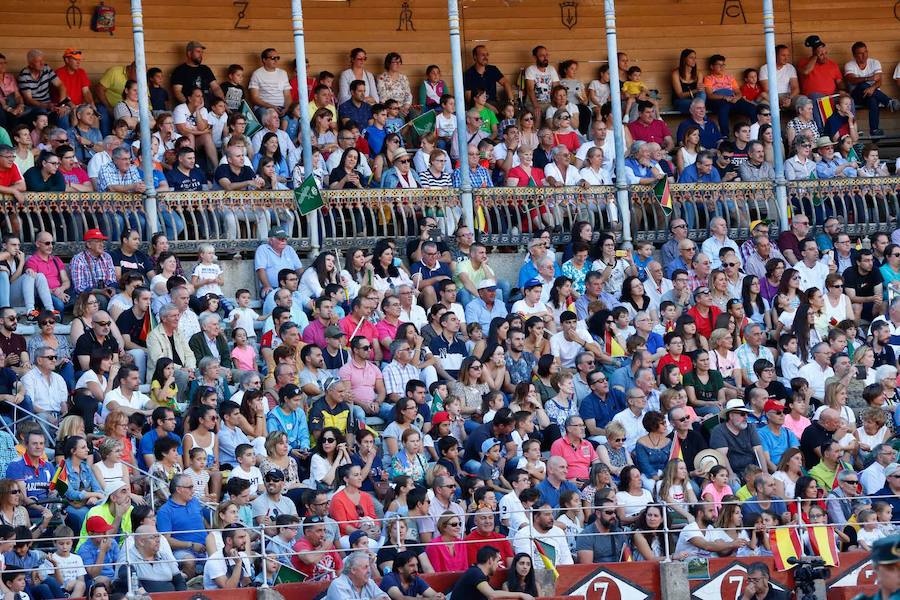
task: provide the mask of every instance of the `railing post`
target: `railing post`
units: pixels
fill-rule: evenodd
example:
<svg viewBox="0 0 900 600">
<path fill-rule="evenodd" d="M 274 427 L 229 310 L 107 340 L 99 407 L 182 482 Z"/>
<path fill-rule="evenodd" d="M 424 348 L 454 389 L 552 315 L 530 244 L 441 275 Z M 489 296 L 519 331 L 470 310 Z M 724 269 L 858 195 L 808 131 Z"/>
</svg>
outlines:
<svg viewBox="0 0 900 600">
<path fill-rule="evenodd" d="M 669 562 L 672 560 L 670 547 L 669 528 L 667 510 L 667 503 L 663 502 L 661 505 L 661 511 L 663 519 L 664 545 L 664 549 L 666 557 L 663 562 Z"/>
<path fill-rule="evenodd" d="M 150 120 L 151 116 L 149 102 L 146 60 L 145 53 L 143 18 L 141 0 L 131 0 L 131 8 L 133 35 L 134 56 L 138 88 L 139 118 L 141 161 L 146 189 L 144 197 L 144 207 L 148 231 L 143 235 L 147 238 L 158 230 L 158 220 L 156 191 L 153 178 L 153 159 L 151 145 Z"/>
<path fill-rule="evenodd" d="M 622 244 L 625 249 L 631 249 L 631 206 L 626 182 L 625 167 L 624 128 L 622 120 L 622 108 L 617 58 L 618 57 L 614 0 L 604 0 L 607 52 L 609 68 L 612 109 L 612 118 L 615 150 L 615 177 L 616 199 L 619 209 L 619 216 L 622 229 Z"/>
<path fill-rule="evenodd" d="M 786 183 L 784 172 L 784 151 L 780 117 L 780 107 L 777 86 L 777 72 L 775 42 L 775 26 L 773 0 L 763 0 L 763 22 L 765 43 L 767 76 L 769 83 L 769 99 L 772 124 L 775 180 L 775 196 L 779 219 L 779 229 L 786 232 L 789 227 Z"/>
<path fill-rule="evenodd" d="M 452 73 L 457 124 L 456 132 L 459 151 L 460 179 L 460 187 L 459 191 L 464 223 L 469 227 L 475 227 L 473 196 L 467 155 L 466 114 L 460 35 L 460 20 L 457 0 L 448 0 L 448 19 L 450 39 L 450 48 L 452 63 Z"/>
<path fill-rule="evenodd" d="M 301 138 L 301 146 L 305 176 L 312 175 L 312 152 L 310 122 L 308 107 L 309 102 L 307 86 L 307 79 L 305 43 L 301 0 L 291 0 L 293 35 L 297 67 L 298 97 L 300 112 Z M 308 233 L 313 257 L 318 254 L 320 246 L 318 224 L 318 210 L 307 215 Z"/>
<path fill-rule="evenodd" d="M 265 529 L 265 525 L 261 523 L 260 530 L 260 541 L 261 567 L 263 576 L 263 580 L 260 586 L 262 588 L 268 588 L 267 567 L 266 538 Z"/>
</svg>

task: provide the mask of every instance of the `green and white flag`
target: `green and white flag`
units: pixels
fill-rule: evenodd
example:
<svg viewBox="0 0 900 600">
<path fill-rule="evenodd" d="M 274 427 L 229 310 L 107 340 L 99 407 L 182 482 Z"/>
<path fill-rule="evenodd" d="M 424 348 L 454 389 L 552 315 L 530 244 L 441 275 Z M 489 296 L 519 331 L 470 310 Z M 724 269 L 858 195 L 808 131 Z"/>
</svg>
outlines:
<svg viewBox="0 0 900 600">
<path fill-rule="evenodd" d="M 324 201 L 315 181 L 314 177 L 311 175 L 306 177 L 300 186 L 294 189 L 294 197 L 300 214 L 304 216 L 319 209 L 324 205 Z"/>
<path fill-rule="evenodd" d="M 246 101 L 243 101 L 241 107 L 241 114 L 245 117 L 247 124 L 246 123 L 245 135 L 250 139 L 257 132 L 262 129 L 262 126 L 254 113 Z"/>
<path fill-rule="evenodd" d="M 436 114 L 433 110 L 428 110 L 414 119 L 414 120 L 409 123 L 420 137 L 435 130 Z"/>
</svg>

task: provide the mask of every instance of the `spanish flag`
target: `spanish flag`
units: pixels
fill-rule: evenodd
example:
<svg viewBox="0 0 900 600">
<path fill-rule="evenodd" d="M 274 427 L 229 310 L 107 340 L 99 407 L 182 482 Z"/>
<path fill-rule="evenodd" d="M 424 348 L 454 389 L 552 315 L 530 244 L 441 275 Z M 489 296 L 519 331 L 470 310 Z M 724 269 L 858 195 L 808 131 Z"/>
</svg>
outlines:
<svg viewBox="0 0 900 600">
<path fill-rule="evenodd" d="M 808 533 L 810 541 L 810 545 L 813 553 L 820 556 L 827 566 L 839 567 L 839 555 L 836 543 L 834 527 L 826 525 L 817 525 L 808 527 Z"/>
<path fill-rule="evenodd" d="M 677 434 L 674 434 L 671 449 L 669 460 L 678 459 L 684 462 L 684 457 L 683 452 L 681 446 L 680 440 Z"/>
<path fill-rule="evenodd" d="M 559 578 L 559 573 L 555 566 L 555 548 L 551 545 L 538 540 L 533 540 L 538 553 L 546 569 L 554 574 L 555 578 Z"/>
<path fill-rule="evenodd" d="M 673 211 L 673 200 L 671 194 L 668 178 L 663 178 L 654 186 L 654 193 L 665 216 L 668 217 Z"/>
<path fill-rule="evenodd" d="M 475 221 L 475 229 L 484 233 L 488 233 L 488 225 L 487 216 L 483 206 L 479 201 L 475 208 L 475 213 L 474 217 Z"/>
<path fill-rule="evenodd" d="M 60 497 L 64 497 L 68 488 L 68 476 L 66 462 L 63 460 L 53 476 L 49 485 L 49 490 L 56 490 Z"/>
<path fill-rule="evenodd" d="M 623 546 L 621 553 L 620 562 L 634 562 L 633 555 L 630 545 L 627 542 Z"/>
<path fill-rule="evenodd" d="M 793 528 L 773 528 L 769 533 L 771 549 L 773 554 L 776 570 L 781 571 L 786 571 L 792 569 L 795 565 L 788 564 L 788 558 L 799 558 L 802 553 L 802 546 L 797 529 Z"/>
<path fill-rule="evenodd" d="M 826 96 L 818 98 L 816 101 L 823 123 L 835 112 L 834 109 L 833 100 L 837 95 L 832 96 Z"/>
</svg>

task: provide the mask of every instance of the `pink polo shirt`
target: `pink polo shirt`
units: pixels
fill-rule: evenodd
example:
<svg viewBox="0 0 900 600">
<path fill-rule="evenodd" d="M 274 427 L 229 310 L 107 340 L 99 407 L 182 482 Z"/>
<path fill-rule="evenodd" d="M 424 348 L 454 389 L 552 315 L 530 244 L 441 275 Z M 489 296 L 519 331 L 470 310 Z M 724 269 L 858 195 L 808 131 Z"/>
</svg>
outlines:
<svg viewBox="0 0 900 600">
<path fill-rule="evenodd" d="M 582 440 L 581 445 L 574 448 L 567 438 L 563 437 L 555 441 L 551 447 L 551 456 L 560 456 L 566 460 L 568 466 L 567 479 L 589 479 L 590 467 L 593 462 L 597 459 L 597 455 L 591 443 L 586 440 Z"/>
<path fill-rule="evenodd" d="M 383 339 L 386 337 L 392 340 L 396 338 L 398 327 L 404 322 L 401 320 L 394 326 L 385 319 L 381 319 L 376 326 L 377 335 L 379 340 Z M 389 362 L 392 360 L 392 356 L 389 347 L 384 347 L 382 344 L 382 354 L 384 362 Z"/>
<path fill-rule="evenodd" d="M 44 260 L 39 255 L 35 254 L 26 259 L 25 267 L 33 270 L 37 273 L 41 273 L 46 277 L 48 285 L 51 290 L 58 288 L 62 285 L 60 276 L 60 272 L 65 270 L 65 266 L 62 261 L 58 257 L 51 255 L 48 260 Z"/>
<path fill-rule="evenodd" d="M 378 335 L 376 327 L 371 321 L 365 320 L 357 331 L 358 322 L 354 319 L 352 314 L 349 314 L 339 321 L 339 326 L 342 331 L 347 337 L 348 346 L 354 336 L 361 336 L 365 338 L 369 341 L 373 348 L 370 352 L 370 360 L 374 360 L 374 345 L 378 343 Z"/>
<path fill-rule="evenodd" d="M 339 370 L 339 375 L 340 379 L 351 383 L 352 391 L 355 402 L 361 402 L 366 404 L 370 404 L 374 401 L 376 396 L 375 389 L 375 382 L 383 378 L 380 370 L 371 362 L 367 361 L 363 367 L 357 367 L 352 360 Z"/>
</svg>

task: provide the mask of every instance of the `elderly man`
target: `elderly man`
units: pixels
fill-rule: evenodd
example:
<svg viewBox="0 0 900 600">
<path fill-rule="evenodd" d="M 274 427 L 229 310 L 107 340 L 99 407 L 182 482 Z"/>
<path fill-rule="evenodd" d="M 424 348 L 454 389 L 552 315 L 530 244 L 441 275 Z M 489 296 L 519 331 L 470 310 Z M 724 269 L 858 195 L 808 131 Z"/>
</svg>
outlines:
<svg viewBox="0 0 900 600">
<path fill-rule="evenodd" d="M 720 269 L 722 265 L 720 257 L 720 253 L 723 248 L 732 248 L 737 256 L 739 252 L 739 248 L 736 242 L 727 236 L 728 231 L 725 219 L 719 216 L 711 218 L 709 227 L 710 235 L 701 245 L 701 252 L 710 257 L 713 269 Z"/>
<path fill-rule="evenodd" d="M 745 258 L 744 265 L 744 271 L 748 274 L 756 275 L 761 281 L 766 275 L 766 263 L 773 258 L 784 260 L 784 257 L 768 236 L 769 235 L 756 235 L 750 241 L 753 246 L 752 252 Z"/>
<path fill-rule="evenodd" d="M 588 153 L 593 147 L 601 148 L 603 157 L 601 165 L 601 169 L 609 175 L 613 175 L 615 152 L 613 136 L 608 134 L 608 130 L 605 122 L 601 119 L 597 119 L 592 122 L 591 129 L 591 139 L 581 144 L 575 154 L 574 164 L 579 169 L 585 166 Z"/>
<path fill-rule="evenodd" d="M 174 360 L 176 365 L 175 378 L 182 400 L 186 399 L 188 386 L 194 378 L 194 371 L 196 367 L 196 359 L 186 340 L 178 330 L 178 326 L 181 314 L 178 307 L 173 304 L 167 304 L 160 309 L 159 325 L 152 330 L 147 339 L 148 362 L 147 368 L 150 373 L 154 372 L 157 361 L 161 358 L 168 358 Z"/>
<path fill-rule="evenodd" d="M 71 102 L 63 82 L 46 62 L 44 53 L 38 49 L 33 49 L 28 51 L 26 58 L 28 63 L 18 74 L 17 81 L 19 90 L 29 113 L 50 115 L 51 122 L 58 122 L 67 124 L 67 118 L 71 108 Z M 66 104 L 55 103 L 51 97 L 51 88 L 58 99 Z"/>
<path fill-rule="evenodd" d="M 412 264 L 411 269 L 412 275 L 420 274 L 417 287 L 421 295 L 420 299 L 426 310 L 438 301 L 437 293 L 442 281 L 452 281 L 452 273 L 448 264 L 439 260 L 440 256 L 438 244 L 432 241 L 426 241 L 421 243 L 419 252 L 421 257 L 419 261 Z"/>
<path fill-rule="evenodd" d="M 361 600 L 390 600 L 390 596 L 380 589 L 371 574 L 370 555 L 366 552 L 358 551 L 349 555 L 344 562 L 341 575 L 330 583 L 325 598 L 327 600 L 346 600 L 350 598 Z"/>
<path fill-rule="evenodd" d="M 696 96 L 691 103 L 689 109 L 690 117 L 681 123 L 678 127 L 676 135 L 678 143 L 682 143 L 688 127 L 695 126 L 700 129 L 700 145 L 705 148 L 716 148 L 719 142 L 723 137 L 716 123 L 706 118 L 707 113 L 705 99 Z"/>
<path fill-rule="evenodd" d="M 724 421 L 718 425 L 711 431 L 709 446 L 719 451 L 727 457 L 733 473 L 742 473 L 748 464 L 759 464 L 763 453 L 760 438 L 756 429 L 748 426 L 747 416 L 751 411 L 744 406 L 743 399 L 732 399 L 727 402 L 724 411 Z M 768 467 L 764 461 L 761 464 L 764 473 L 768 473 Z"/>
<path fill-rule="evenodd" d="M 872 449 L 872 453 L 875 457 L 875 461 L 859 473 L 860 483 L 866 495 L 873 495 L 884 486 L 888 475 L 888 468 L 892 463 L 896 462 L 897 456 L 897 452 L 888 444 L 878 444 Z"/>
<path fill-rule="evenodd" d="M 579 415 L 566 417 L 564 435 L 553 443 L 550 450 L 551 456 L 560 456 L 565 460 L 568 468 L 566 479 L 584 486 L 589 480 L 591 467 L 599 458 L 591 442 L 585 439 L 586 429 L 585 420 Z"/>
<path fill-rule="evenodd" d="M 73 295 L 78 295 L 85 292 L 92 292 L 104 305 L 108 300 L 118 289 L 118 281 L 116 277 L 114 263 L 110 254 L 105 251 L 105 242 L 108 238 L 98 229 L 88 229 L 84 235 L 85 250 L 75 255 L 71 260 L 70 267 Z"/>
<path fill-rule="evenodd" d="M 195 88 L 200 88 L 207 100 L 214 97 L 224 98 L 224 94 L 211 69 L 203 64 L 204 52 L 206 48 L 203 44 L 197 41 L 191 41 L 186 44 L 185 53 L 185 62 L 175 68 L 172 73 L 171 80 L 174 99 L 179 103 L 186 103 L 186 93 Z"/>
<path fill-rule="evenodd" d="M 397 339 L 392 341 L 389 348 L 392 361 L 383 368 L 383 374 L 387 397 L 387 401 L 383 407 L 388 406 L 392 409 L 394 404 L 404 395 L 408 382 L 418 380 L 420 376 L 420 370 L 412 363 L 413 357 L 411 345 L 404 339 Z"/>
<path fill-rule="evenodd" d="M 860 494 L 859 490 L 860 478 L 857 473 L 849 469 L 845 469 L 836 474 L 835 486 L 826 496 L 825 500 L 829 522 L 842 528 L 854 513 L 854 509 L 861 505 L 869 505 L 872 500 L 859 498 Z"/>
<path fill-rule="evenodd" d="M 224 335 L 221 320 L 218 314 L 206 314 L 199 320 L 201 331 L 193 335 L 189 340 L 188 344 L 197 362 L 206 357 L 212 357 L 218 360 L 223 368 L 231 370 L 234 366 L 227 341 Z"/>
<path fill-rule="evenodd" d="M 274 284 L 278 284 L 278 276 L 282 269 L 290 269 L 296 271 L 302 268 L 302 264 L 295 250 L 287 244 L 288 234 L 283 226 L 274 226 L 268 230 L 268 241 L 257 248 L 255 252 L 254 265 L 260 290 L 260 297 L 265 299 L 274 288 Z"/>
<path fill-rule="evenodd" d="M 791 220 L 791 225 L 790 230 L 781 233 L 778 239 L 778 245 L 788 263 L 793 266 L 802 260 L 801 243 L 809 234 L 810 230 L 810 219 L 805 215 L 800 213 L 793 216 Z"/>
<path fill-rule="evenodd" d="M 738 383 L 754 383 L 759 380 L 753 367 L 757 360 L 765 359 L 774 364 L 774 356 L 771 349 L 763 345 L 764 337 L 763 327 L 757 323 L 750 323 L 744 327 L 743 334 L 745 341 L 735 352 L 738 365 L 741 369 L 742 375 L 745 379 Z"/>
<path fill-rule="evenodd" d="M 23 202 L 25 198 L 26 184 L 18 168 L 15 163 L 15 154 L 14 150 L 11 146 L 4 144 L 0 144 L 0 194 L 12 195 L 18 202 Z"/>
<path fill-rule="evenodd" d="M 467 323 L 480 323 L 484 332 L 489 330 L 491 321 L 496 317 L 505 318 L 508 314 L 505 304 L 498 297 L 498 284 L 494 279 L 486 278 L 478 282 L 476 286 L 478 296 L 465 305 L 465 319 Z M 476 252 L 473 256 L 473 260 L 479 252 Z"/>
<path fill-rule="evenodd" d="M 742 503 L 743 521 L 749 528 L 757 516 L 764 511 L 773 513 L 788 522 L 791 517 L 784 499 L 776 495 L 776 481 L 771 475 L 759 474 L 753 480 L 754 488 L 757 493 Z"/>
<path fill-rule="evenodd" d="M 671 278 L 671 272 L 670 265 L 679 258 L 681 241 L 687 240 L 688 234 L 688 227 L 686 221 L 679 217 L 674 217 L 668 222 L 669 238 L 663 245 L 661 249 L 661 257 L 663 266 L 666 268 L 666 276 Z M 680 268 L 687 268 L 686 264 Z"/>
<path fill-rule="evenodd" d="M 721 178 L 717 169 L 713 169 L 714 159 L 714 154 L 710 151 L 703 150 L 699 153 L 695 162 L 684 169 L 678 179 L 678 183 L 717 183 L 721 182 Z"/>
<path fill-rule="evenodd" d="M 253 150 L 254 154 L 259 153 L 263 137 L 268 133 L 275 133 L 282 153 L 291 169 L 296 161 L 297 149 L 285 130 L 280 129 L 280 118 L 279 111 L 272 108 L 268 108 L 263 110 L 260 116 L 261 129 L 255 133 L 251 141 L 253 146 Z"/>
<path fill-rule="evenodd" d="M 470 182 L 473 188 L 489 188 L 494 186 L 490 170 L 480 165 L 480 157 L 481 153 L 476 145 L 470 144 L 467 149 L 467 156 L 470 172 Z M 454 187 L 459 187 L 461 184 L 461 168 L 457 167 L 451 174 L 451 181 Z"/>
<path fill-rule="evenodd" d="M 508 537 L 496 532 L 493 512 L 488 508 L 481 508 L 476 510 L 473 519 L 476 527 L 467 535 L 463 539 L 469 563 L 474 564 L 478 551 L 485 546 L 491 546 L 496 548 L 500 551 L 504 565 L 509 569 L 514 555 L 513 549 Z"/>
<path fill-rule="evenodd" d="M 112 154 L 114 150 L 122 145 L 122 141 L 118 136 L 112 135 L 108 135 L 102 139 L 102 150 L 96 153 L 92 156 L 87 164 L 86 169 L 94 190 L 98 189 L 100 171 L 106 166 L 112 163 Z"/>
<path fill-rule="evenodd" d="M 26 397 L 31 399 L 32 405 L 31 410 L 51 423 L 57 423 L 67 409 L 68 391 L 65 381 L 55 370 L 57 365 L 57 350 L 49 347 L 43 347 L 36 351 L 35 366 L 22 377 L 21 381 Z M 28 410 L 29 406 L 22 406 L 24 402 L 18 405 Z"/>
<path fill-rule="evenodd" d="M 474 149 L 477 156 L 478 151 L 477 149 L 478 145 L 481 141 L 490 137 L 489 134 L 482 129 L 482 124 L 483 120 L 477 108 L 470 108 L 466 113 L 466 134 L 467 146 L 470 151 Z M 455 161 L 462 159 L 459 147 L 458 136 L 454 135 L 451 142 L 450 157 Z M 470 169 L 476 166 L 470 164 Z M 475 163 L 477 166 L 478 162 L 476 159 Z"/>
<path fill-rule="evenodd" d="M 831 359 L 833 352 L 827 342 L 820 342 L 811 349 L 812 360 L 801 367 L 799 371 L 799 376 L 804 378 L 809 384 L 813 397 L 820 400 L 824 400 L 825 396 L 825 381 L 834 375 L 834 371 L 831 363 Z"/>
<path fill-rule="evenodd" d="M 582 564 L 590 564 L 604 562 L 619 562 L 622 558 L 622 551 L 627 542 L 627 535 L 620 526 L 618 520 L 616 503 L 611 497 L 595 499 L 593 510 L 595 517 L 594 522 L 584 528 L 576 538 L 577 563 Z"/>
<path fill-rule="evenodd" d="M 827 407 L 820 415 L 818 420 L 814 421 L 808 426 L 804 430 L 800 440 L 800 448 L 804 457 L 804 465 L 816 465 L 822 457 L 822 447 L 828 445 L 835 439 L 840 439 L 848 429 L 842 426 L 840 412 Z"/>
<path fill-rule="evenodd" d="M 165 504 L 157 512 L 157 527 L 160 532 L 165 534 L 172 550 L 183 572 L 190 578 L 196 574 L 195 564 L 197 559 L 206 559 L 205 532 L 197 525 L 203 523 L 203 505 L 193 495 L 193 482 L 190 476 L 183 473 L 175 476 L 170 484 L 171 495 Z"/>
<path fill-rule="evenodd" d="M 172 288 L 170 292 L 171 303 L 175 305 L 179 311 L 179 324 L 178 328 L 185 340 L 190 340 L 195 334 L 200 332 L 201 328 L 197 314 L 189 307 L 190 297 L 190 293 L 185 285 L 179 285 Z"/>
<path fill-rule="evenodd" d="M 464 519 L 464 512 L 461 506 L 455 501 L 454 497 L 458 488 L 454 479 L 446 476 L 439 476 L 434 478 L 432 489 L 433 497 L 428 509 L 428 519 L 423 518 L 419 520 L 419 534 L 423 542 L 430 541 L 435 536 L 441 536 L 437 528 L 437 524 L 441 516 L 446 512 L 451 512 L 461 519 Z"/>
<path fill-rule="evenodd" d="M 651 300 L 651 306 L 658 307 L 664 295 L 668 292 L 673 289 L 673 282 L 664 276 L 664 270 L 662 264 L 655 260 L 651 260 L 647 265 L 645 271 L 647 276 L 644 282 L 645 293 Z"/>
<path fill-rule="evenodd" d="M 682 270 L 689 274 L 693 273 L 693 263 L 697 253 L 697 246 L 692 240 L 684 238 L 679 241 L 676 247 L 679 254 L 674 259 L 667 263 L 665 268 L 666 274 L 674 282 L 675 278 L 674 274 L 676 270 Z"/>
<path fill-rule="evenodd" d="M 693 294 L 695 303 L 693 307 L 688 310 L 686 314 L 694 318 L 696 325 L 697 333 L 705 338 L 709 338 L 715 326 L 715 321 L 722 312 L 718 307 L 713 304 L 711 295 L 708 287 L 695 287 Z M 696 267 L 699 262 L 695 260 L 695 273 L 700 280 L 706 282 L 707 273 L 701 274 Z M 705 265 L 708 265 L 709 259 L 702 255 L 698 255 L 706 260 Z"/>
<path fill-rule="evenodd" d="M 88 533 L 89 521 L 98 518 L 110 527 L 108 531 L 115 533 L 128 534 L 132 533 L 132 510 L 130 493 L 127 485 L 120 481 L 116 483 L 112 483 L 106 486 L 103 491 L 104 500 L 90 508 L 84 517 L 79 536 L 80 540 L 76 546 L 76 551 L 84 544 Z"/>
<path fill-rule="evenodd" d="M 284 116 L 286 107 L 291 104 L 291 87 L 287 72 L 278 67 L 281 57 L 275 48 L 267 48 L 261 52 L 261 66 L 252 73 L 248 86 L 250 103 L 256 109 L 258 114 L 264 109 L 275 109 L 280 116 Z"/>
<path fill-rule="evenodd" d="M 539 277 L 539 266 L 543 258 L 547 257 L 548 243 L 539 237 L 535 237 L 529 243 L 528 254 L 519 271 L 518 280 L 518 287 L 521 288 L 530 280 Z M 555 276 L 559 276 L 562 274 L 561 269 L 553 260 L 552 263 Z"/>
<path fill-rule="evenodd" d="M 134 546 L 127 549 L 128 555 L 128 565 L 123 565 L 119 571 L 119 582 L 123 589 L 127 589 L 127 579 L 129 572 L 133 572 L 137 578 L 139 586 L 149 593 L 183 591 L 188 588 L 184 577 L 179 570 L 175 557 L 170 550 L 161 547 L 161 536 L 154 525 L 142 525 L 136 529 L 134 536 Z"/>
<path fill-rule="evenodd" d="M 112 161 L 101 168 L 97 178 L 97 192 L 143 193 L 146 189 L 141 173 L 133 164 L 130 149 L 120 146 L 111 151 Z"/>
<path fill-rule="evenodd" d="M 773 167 L 765 159 L 765 152 L 763 144 L 756 140 L 752 140 L 747 145 L 747 160 L 741 163 L 738 168 L 739 178 L 744 182 L 769 181 L 774 181 L 775 175 Z"/>
</svg>

